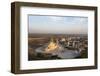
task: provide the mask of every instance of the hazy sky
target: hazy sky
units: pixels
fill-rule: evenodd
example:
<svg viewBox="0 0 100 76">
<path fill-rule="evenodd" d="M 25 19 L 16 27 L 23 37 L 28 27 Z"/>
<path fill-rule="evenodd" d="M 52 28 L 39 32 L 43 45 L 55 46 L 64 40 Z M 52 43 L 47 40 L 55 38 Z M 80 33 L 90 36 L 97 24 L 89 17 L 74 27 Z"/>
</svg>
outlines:
<svg viewBox="0 0 100 76">
<path fill-rule="evenodd" d="M 29 29 L 28 28 L 30 34 L 31 33 L 37 33 L 44 34 L 45 32 L 45 34 L 49 33 L 54 34 L 87 34 L 88 30 L 88 18 L 87 17 L 83 17 L 69 16 L 49 16 L 35 15 L 29 15 L 28 19 L 29 19 L 28 25 Z"/>
</svg>

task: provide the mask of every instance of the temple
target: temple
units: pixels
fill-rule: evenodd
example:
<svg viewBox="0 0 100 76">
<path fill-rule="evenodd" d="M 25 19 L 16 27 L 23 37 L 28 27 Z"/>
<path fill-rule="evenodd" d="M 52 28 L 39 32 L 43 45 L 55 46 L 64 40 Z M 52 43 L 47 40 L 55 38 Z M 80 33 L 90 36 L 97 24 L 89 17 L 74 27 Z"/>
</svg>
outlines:
<svg viewBox="0 0 100 76">
<path fill-rule="evenodd" d="M 62 49 L 62 47 L 59 43 L 57 38 L 55 42 L 53 38 L 52 37 L 49 43 L 45 49 L 45 52 L 48 53 L 53 53 L 51 52 L 57 51 L 61 49 Z"/>
</svg>

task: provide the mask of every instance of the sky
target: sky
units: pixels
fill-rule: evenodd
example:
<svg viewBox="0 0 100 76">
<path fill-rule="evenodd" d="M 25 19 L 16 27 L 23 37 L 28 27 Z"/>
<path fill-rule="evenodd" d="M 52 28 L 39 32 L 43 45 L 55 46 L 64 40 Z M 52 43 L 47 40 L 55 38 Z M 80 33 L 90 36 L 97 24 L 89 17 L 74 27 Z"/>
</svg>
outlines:
<svg viewBox="0 0 100 76">
<path fill-rule="evenodd" d="M 88 32 L 88 18 L 87 17 L 73 16 L 51 16 L 50 15 L 48 16 L 43 15 L 45 16 L 42 15 L 29 15 L 28 18 L 28 29 L 29 33 L 33 33 L 34 35 L 34 33 L 45 34 L 87 34 Z"/>
</svg>

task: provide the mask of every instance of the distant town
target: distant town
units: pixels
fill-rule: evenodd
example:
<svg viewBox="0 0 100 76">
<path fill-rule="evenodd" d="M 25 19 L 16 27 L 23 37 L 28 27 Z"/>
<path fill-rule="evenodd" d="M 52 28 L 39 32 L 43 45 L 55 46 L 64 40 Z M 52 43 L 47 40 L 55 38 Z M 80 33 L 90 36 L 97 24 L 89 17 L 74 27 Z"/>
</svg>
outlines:
<svg viewBox="0 0 100 76">
<path fill-rule="evenodd" d="M 59 42 L 65 47 L 69 49 L 77 50 L 81 52 L 82 51 L 87 50 L 88 46 L 88 40 L 86 36 L 81 36 L 83 37 L 78 36 L 76 37 L 66 37 L 59 39 Z"/>
</svg>

